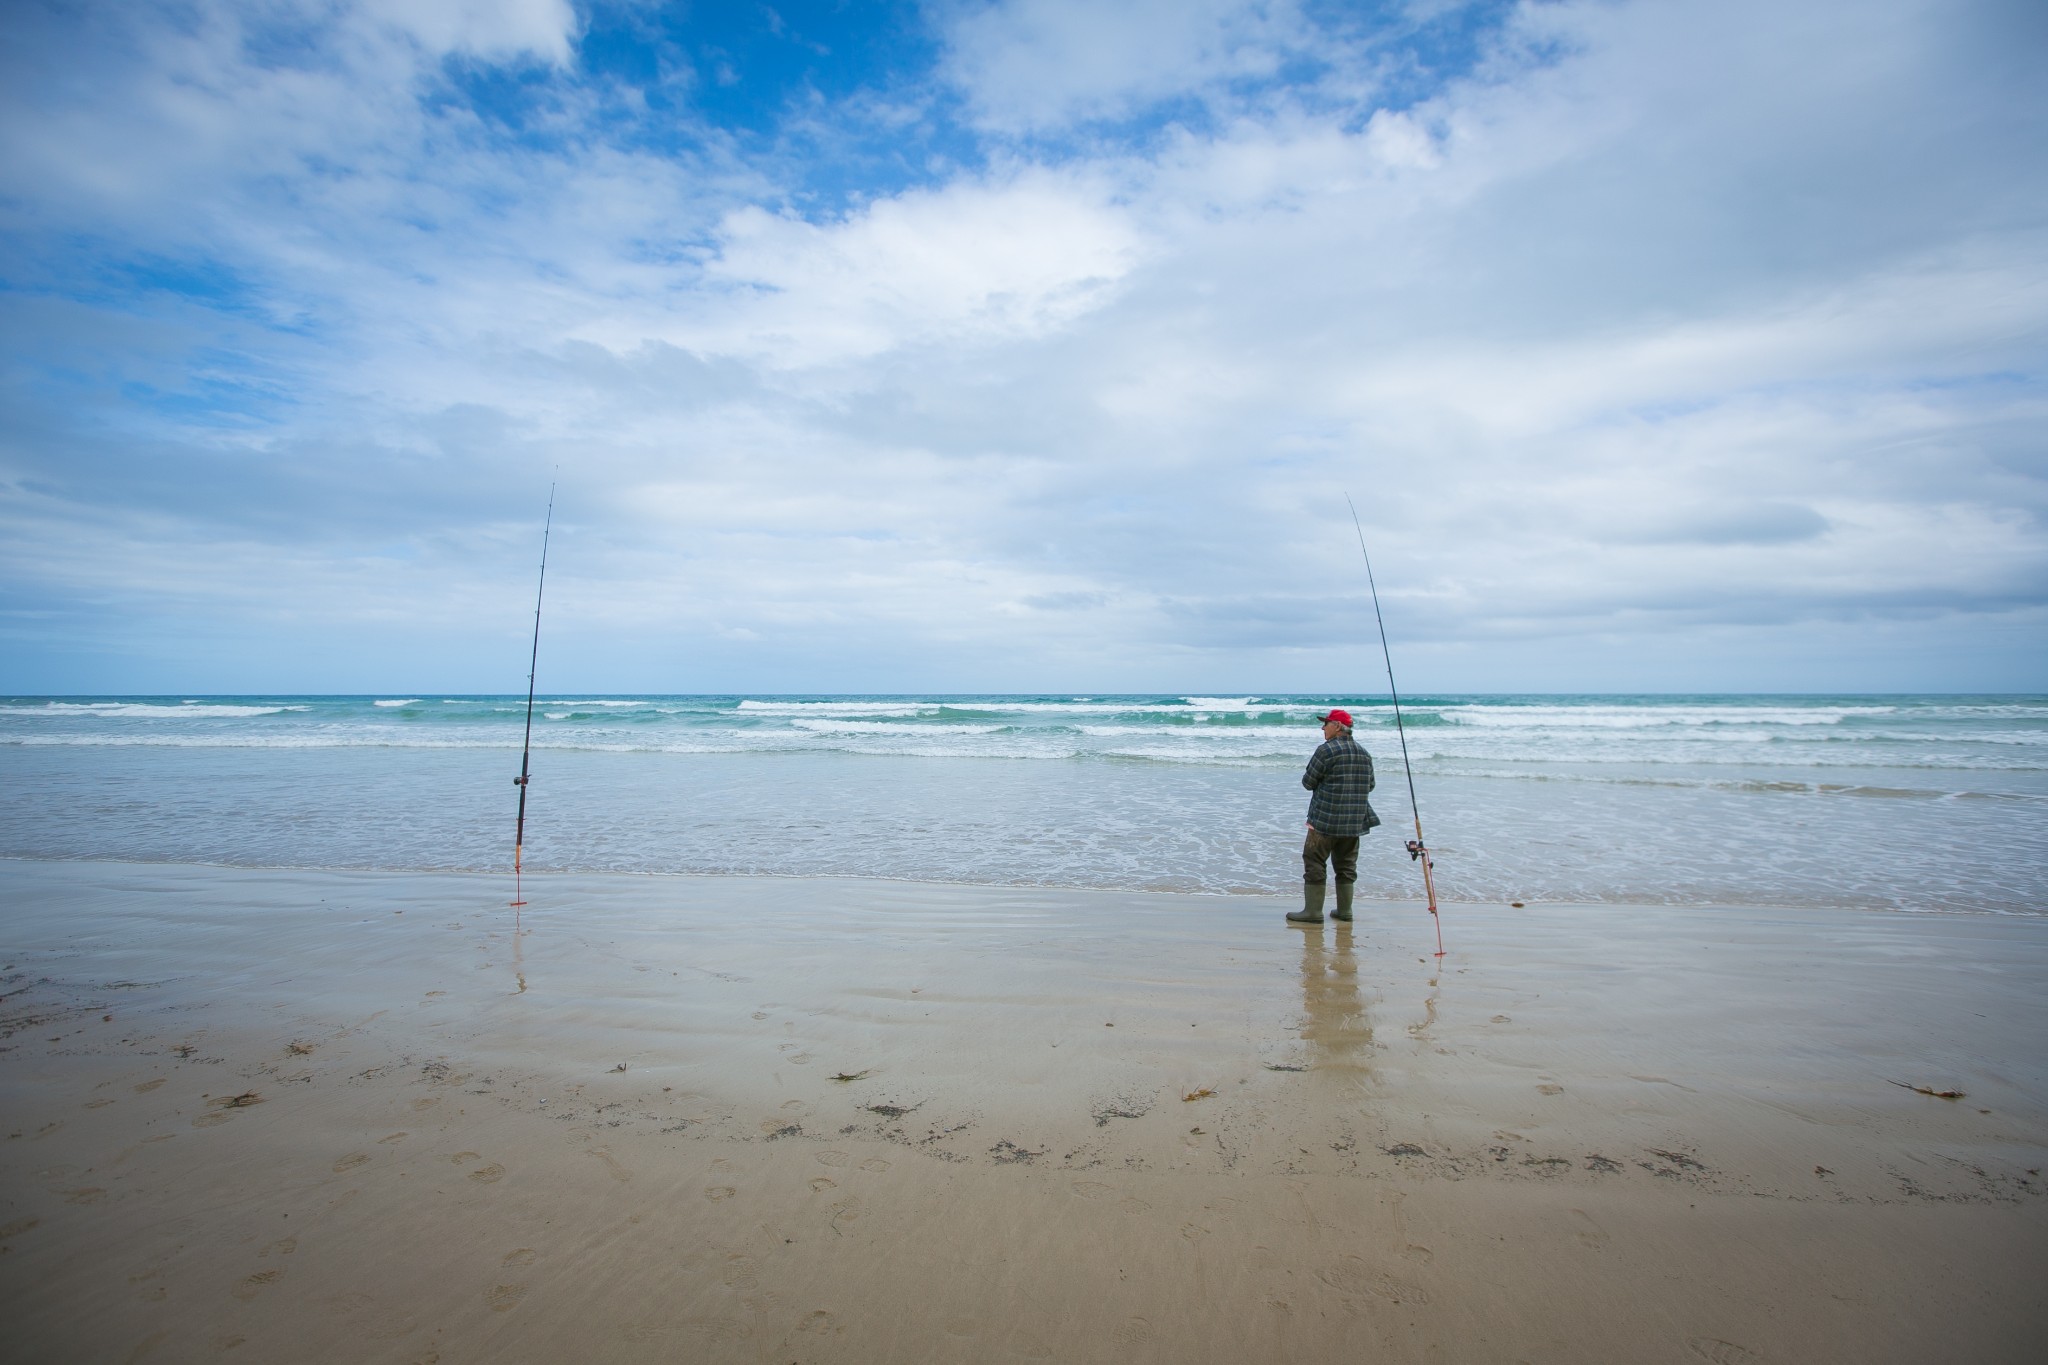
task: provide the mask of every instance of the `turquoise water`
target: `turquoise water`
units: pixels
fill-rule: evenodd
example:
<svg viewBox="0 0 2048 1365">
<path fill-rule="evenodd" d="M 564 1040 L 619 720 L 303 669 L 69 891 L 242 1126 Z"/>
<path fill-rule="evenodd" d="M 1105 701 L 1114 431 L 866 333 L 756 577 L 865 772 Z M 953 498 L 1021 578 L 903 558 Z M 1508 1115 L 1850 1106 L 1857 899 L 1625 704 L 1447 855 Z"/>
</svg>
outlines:
<svg viewBox="0 0 2048 1365">
<path fill-rule="evenodd" d="M 1348 706 L 1381 767 L 1378 803 L 1389 827 L 1367 845 L 1363 890 L 1390 899 L 1417 895 L 1415 872 L 1398 848 L 1411 816 L 1392 711 L 1383 696 L 574 697 L 542 694 L 535 709 L 529 867 L 656 872 L 824 873 L 984 882 L 1266 893 L 1290 887 L 1305 795 L 1296 782 L 1328 705 Z M 2048 908 L 2048 696 L 1421 696 L 1403 705 L 1422 816 L 1450 900 L 1807 904 L 2040 913 Z M 0 856 L 482 870 L 507 866 L 525 698 L 397 695 L 385 697 L 0 698 Z"/>
</svg>

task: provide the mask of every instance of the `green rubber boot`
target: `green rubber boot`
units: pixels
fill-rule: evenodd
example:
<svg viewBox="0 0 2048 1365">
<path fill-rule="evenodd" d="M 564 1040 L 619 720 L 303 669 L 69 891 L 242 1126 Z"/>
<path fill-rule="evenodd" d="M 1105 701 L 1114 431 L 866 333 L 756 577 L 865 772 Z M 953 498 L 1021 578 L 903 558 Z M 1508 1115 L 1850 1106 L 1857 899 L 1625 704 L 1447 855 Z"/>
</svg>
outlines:
<svg viewBox="0 0 2048 1365">
<path fill-rule="evenodd" d="M 1326 892 L 1326 884 L 1304 883 L 1304 908 L 1299 911 L 1287 912 L 1286 919 L 1290 922 L 1302 924 L 1321 924 L 1324 918 L 1323 909 Z"/>
<path fill-rule="evenodd" d="M 1339 882 L 1336 887 L 1336 904 L 1332 916 L 1335 920 L 1348 923 L 1353 920 L 1352 908 L 1355 883 Z"/>
</svg>

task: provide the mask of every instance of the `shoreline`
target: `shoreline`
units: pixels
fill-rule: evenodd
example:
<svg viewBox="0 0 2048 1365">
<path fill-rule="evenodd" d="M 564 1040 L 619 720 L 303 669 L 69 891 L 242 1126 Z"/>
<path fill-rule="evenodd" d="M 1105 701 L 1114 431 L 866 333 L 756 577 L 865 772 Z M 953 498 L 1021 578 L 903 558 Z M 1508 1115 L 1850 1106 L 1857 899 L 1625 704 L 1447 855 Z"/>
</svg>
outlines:
<svg viewBox="0 0 2048 1365">
<path fill-rule="evenodd" d="M 1439 968 L 1421 908 L 1377 901 L 1353 928 L 1287 929 L 1282 898 L 817 878 L 551 872 L 530 880 L 515 933 L 498 874 L 264 870 L 193 865 L 4 860 L 1 1287 L 27 1359 L 668 1360 L 1317 1359 L 1372 1346 L 1396 1358 L 1462 1360 L 2024 1360 L 2048 1323 L 2031 1284 L 2047 1253 L 2047 933 L 2026 916 L 1638 906 L 1627 917 L 1466 905 Z"/>
<path fill-rule="evenodd" d="M 978 882 L 866 873 L 750 872 L 629 869 L 543 869 L 523 874 L 529 882 L 589 878 L 729 882 L 754 881 L 896 885 L 960 891 L 1158 897 L 1237 904 L 1270 901 L 1294 908 L 1295 890 L 1212 890 L 1088 885 L 1059 882 Z M 1852 903 L 1745 902 L 1711 898 L 1684 901 L 1560 899 L 1527 898 L 1517 903 L 1438 896 L 1440 906 L 1475 911 L 1639 911 L 1674 912 L 1899 916 L 1940 919 L 1980 917 L 2048 921 L 2048 900 L 2039 911 L 1977 906 L 1925 907 Z M 0 854 L 0 865 L 77 865 L 122 868 L 187 868 L 228 873 L 268 873 L 512 881 L 511 872 L 466 868 L 357 867 L 322 864 L 266 864 L 179 860 L 139 860 L 83 855 Z M 1356 903 L 1381 909 L 1404 907 L 1421 916 L 1427 913 L 1422 897 L 1368 896 L 1361 881 Z"/>
</svg>

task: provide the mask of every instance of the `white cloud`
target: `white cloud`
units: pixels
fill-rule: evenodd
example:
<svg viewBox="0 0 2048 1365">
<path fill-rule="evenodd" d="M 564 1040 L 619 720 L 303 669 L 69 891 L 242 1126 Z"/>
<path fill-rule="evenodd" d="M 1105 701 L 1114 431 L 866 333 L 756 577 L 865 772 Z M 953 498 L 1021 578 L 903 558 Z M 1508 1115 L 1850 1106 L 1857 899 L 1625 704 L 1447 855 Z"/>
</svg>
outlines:
<svg viewBox="0 0 2048 1365">
<path fill-rule="evenodd" d="M 1220 99 L 1215 126 L 1033 159 L 995 148 L 983 167 L 800 216 L 785 151 L 742 163 L 714 138 L 686 157 L 606 142 L 592 93 L 569 83 L 552 113 L 574 136 L 516 140 L 420 97 L 432 53 L 565 63 L 573 22 L 561 8 L 429 10 L 401 34 L 386 10 L 348 10 L 350 39 L 300 68 L 256 63 L 225 9 L 191 30 L 136 28 L 107 99 L 74 100 L 32 81 L 5 122 L 18 260 L 41 268 L 40 232 L 96 234 L 124 252 L 216 259 L 244 291 L 231 309 L 157 298 L 18 300 L 5 448 L 6 583 L 53 603 L 132 603 L 213 623 L 314 621 L 367 632 L 421 583 L 407 620 L 472 643 L 502 596 L 516 638 L 528 509 L 563 465 L 562 604 L 584 623 L 591 685 L 745 686 L 771 668 L 791 686 L 1179 686 L 1193 675 L 1263 687 L 1328 682 L 1356 653 L 1357 556 L 1340 493 L 1357 494 L 1394 624 L 1466 671 L 1429 684 L 1518 687 L 1619 628 L 1766 686 L 1851 684 L 1811 654 L 1811 623 L 1884 620 L 1897 659 L 1974 621 L 2015 621 L 2048 593 L 2041 344 L 2048 335 L 2048 185 L 2038 173 L 2043 97 L 1958 47 L 1938 5 L 1541 5 L 1523 10 L 1478 75 L 1397 112 L 1346 104 L 1377 78 L 1371 61 L 1332 47 L 1340 98 Z M 1262 73 L 1306 31 L 1289 7 L 1136 9 L 1042 5 L 961 11 L 946 68 L 990 128 L 1049 131 Z M 221 381 L 260 388 L 262 413 L 236 423 L 187 415 Z M 652 641 L 702 641 L 694 675 L 632 673 Z M 2040 643 L 2000 645 L 2008 684 L 2042 659 Z"/>
<path fill-rule="evenodd" d="M 1290 0 L 1127 0 L 1112 5 L 1081 0 L 1022 0 L 1006 4 L 968 4 L 952 11 L 947 29 L 947 76 L 963 90 L 983 125 L 1004 132 L 1048 131 L 1079 120 L 1129 117 L 1153 102 L 1205 90 L 1233 79 L 1273 77 L 1287 58 L 1315 41 Z"/>
<path fill-rule="evenodd" d="M 717 255 L 707 264 L 707 279 L 725 289 L 722 327 L 698 338 L 708 349 L 754 355 L 779 366 L 819 365 L 939 341 L 968 345 L 1039 337 L 1071 323 L 1102 304 L 1143 253 L 1139 235 L 1098 190 L 1067 177 L 1032 172 L 1000 184 L 964 182 L 934 192 L 912 192 L 871 205 L 841 222 L 823 226 L 751 207 L 733 212 L 721 226 Z"/>
<path fill-rule="evenodd" d="M 371 21 L 405 33 L 431 54 L 464 53 L 491 60 L 529 55 L 564 65 L 572 58 L 571 46 L 578 22 L 569 0 L 364 0 L 362 11 Z"/>
</svg>

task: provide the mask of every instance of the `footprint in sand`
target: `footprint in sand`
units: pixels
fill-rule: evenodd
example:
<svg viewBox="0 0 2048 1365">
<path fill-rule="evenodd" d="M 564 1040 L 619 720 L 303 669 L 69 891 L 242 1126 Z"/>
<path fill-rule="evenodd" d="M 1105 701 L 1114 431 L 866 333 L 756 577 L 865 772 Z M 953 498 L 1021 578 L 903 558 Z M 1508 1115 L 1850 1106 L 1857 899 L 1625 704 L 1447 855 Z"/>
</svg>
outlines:
<svg viewBox="0 0 2048 1365">
<path fill-rule="evenodd" d="M 473 1151 L 463 1151 L 452 1155 L 449 1159 L 454 1164 L 462 1164 L 468 1161 L 479 1159 L 480 1154 Z"/>
<path fill-rule="evenodd" d="M 1133 1347 L 1141 1346 L 1151 1341 L 1153 1334 L 1153 1330 L 1148 1320 L 1138 1316 L 1133 1316 L 1113 1330 L 1112 1335 L 1114 1339 L 1124 1346 Z"/>
<path fill-rule="evenodd" d="M 100 1098 L 88 1102 L 81 1106 L 89 1110 L 106 1107 L 115 1103 L 114 1099 L 106 1098 Z"/>
<path fill-rule="evenodd" d="M 1687 1340 L 1687 1347 L 1695 1355 L 1713 1365 L 1752 1365 L 1764 1359 L 1759 1353 L 1741 1345 L 1714 1338 L 1694 1337 Z"/>
<path fill-rule="evenodd" d="M 852 1161 L 849 1154 L 841 1151 L 831 1150 L 814 1154 L 818 1162 L 829 1167 L 844 1167 Z"/>
<path fill-rule="evenodd" d="M 262 1290 L 281 1276 L 281 1270 L 272 1269 L 255 1273 L 247 1277 L 231 1290 L 233 1297 L 244 1302 L 252 1301 Z"/>
<path fill-rule="evenodd" d="M 812 1311 L 798 1320 L 794 1330 L 799 1333 L 821 1336 L 827 1336 L 844 1333 L 844 1328 L 839 1326 L 834 1315 L 828 1311 L 820 1309 Z"/>
<path fill-rule="evenodd" d="M 360 1153 L 355 1153 L 343 1157 L 335 1162 L 332 1167 L 332 1171 L 337 1174 L 343 1173 L 367 1163 L 371 1159 L 368 1154 Z"/>
<path fill-rule="evenodd" d="M 1572 1217 L 1572 1227 L 1575 1240 L 1581 1245 L 1591 1249 L 1597 1249 L 1606 1245 L 1610 1240 L 1609 1236 L 1590 1215 L 1581 1210 L 1574 1208 L 1569 1211 Z"/>
<path fill-rule="evenodd" d="M 1368 1294 L 1395 1303 L 1427 1304 L 1429 1295 L 1418 1286 L 1414 1286 L 1380 1273 L 1361 1258 L 1347 1255 L 1330 1267 L 1316 1272 L 1316 1277 L 1340 1293 L 1349 1295 Z"/>
<path fill-rule="evenodd" d="M 722 1282 L 735 1290 L 750 1291 L 757 1287 L 758 1281 L 754 1260 L 745 1253 L 727 1253 L 721 1273 Z"/>
<path fill-rule="evenodd" d="M 380 1145 L 389 1145 L 398 1143 L 410 1135 L 406 1132 L 397 1132 L 377 1140 Z"/>
<path fill-rule="evenodd" d="M 1104 1199 L 1115 1192 L 1112 1186 L 1100 1182 L 1083 1180 L 1072 1182 L 1071 1187 L 1074 1193 L 1085 1199 L 1096 1200 Z"/>
<path fill-rule="evenodd" d="M 632 1180 L 632 1172 L 623 1167 L 605 1149 L 593 1149 L 588 1153 L 602 1162 L 611 1178 L 622 1183 Z"/>
<path fill-rule="evenodd" d="M 1564 1092 L 1564 1086 L 1552 1083 L 1540 1084 L 1536 1087 L 1539 1093 L 1546 1095 L 1557 1095 Z"/>
<path fill-rule="evenodd" d="M 884 1159 L 876 1157 L 859 1162 L 860 1170 L 879 1173 L 890 1169 L 890 1163 Z"/>
<path fill-rule="evenodd" d="M 223 1112 L 200 1115 L 194 1119 L 191 1126 L 198 1128 L 205 1128 L 219 1125 L 230 1121 L 232 1114 Z"/>
<path fill-rule="evenodd" d="M 63 1192 L 68 1203 L 77 1204 L 88 1204 L 96 1202 L 103 1198 L 106 1192 L 102 1187 L 84 1187 Z"/>
<path fill-rule="evenodd" d="M 813 1178 L 809 1182 L 810 1188 L 815 1192 L 820 1192 L 837 1187 L 836 1182 L 828 1177 L 821 1176 Z"/>
<path fill-rule="evenodd" d="M 1118 1207 L 1128 1213 L 1137 1214 L 1150 1211 L 1152 1206 L 1147 1202 L 1134 1196 L 1127 1196 L 1119 1202 Z"/>
<path fill-rule="evenodd" d="M 296 1251 L 298 1243 L 296 1236 L 291 1236 L 272 1243 L 261 1249 L 258 1254 L 260 1258 L 266 1258 L 274 1252 L 281 1257 L 291 1255 Z"/>
<path fill-rule="evenodd" d="M 506 1267 L 524 1266 L 532 1264 L 536 1258 L 536 1250 L 529 1248 L 518 1248 L 506 1254 L 501 1261 L 501 1266 Z"/>
<path fill-rule="evenodd" d="M 703 1192 L 706 1199 L 712 1202 L 722 1202 L 736 1196 L 736 1190 L 729 1186 L 716 1186 L 706 1188 Z"/>
<path fill-rule="evenodd" d="M 526 1286 L 522 1284 L 500 1284 L 495 1286 L 485 1294 L 486 1301 L 494 1312 L 507 1312 L 516 1307 L 526 1294 Z"/>
<path fill-rule="evenodd" d="M 165 1082 L 165 1078 L 157 1078 L 132 1086 L 132 1092 L 138 1094 L 150 1092 L 162 1086 Z"/>
<path fill-rule="evenodd" d="M 479 1183 L 492 1183 L 497 1181 L 506 1173 L 504 1167 L 497 1163 L 490 1163 L 468 1174 L 468 1180 Z"/>
<path fill-rule="evenodd" d="M 416 1112 L 422 1112 L 435 1106 L 441 1101 L 436 1097 L 423 1097 L 413 1101 L 411 1107 Z"/>
</svg>

